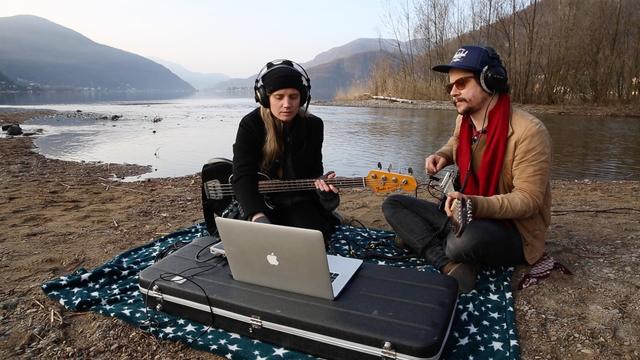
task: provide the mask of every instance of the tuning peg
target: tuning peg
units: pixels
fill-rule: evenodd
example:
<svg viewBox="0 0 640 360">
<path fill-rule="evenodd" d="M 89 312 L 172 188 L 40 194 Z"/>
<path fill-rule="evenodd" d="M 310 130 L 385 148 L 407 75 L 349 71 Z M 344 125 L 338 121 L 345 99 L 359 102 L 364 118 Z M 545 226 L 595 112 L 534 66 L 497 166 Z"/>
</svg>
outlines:
<svg viewBox="0 0 640 360">
<path fill-rule="evenodd" d="M 413 175 L 413 171 L 412 167 L 409 167 L 408 169 L 408 173 L 411 175 Z"/>
<path fill-rule="evenodd" d="M 382 170 L 382 166 L 381 162 L 378 162 L 377 165 L 378 169 L 381 170 Z"/>
<path fill-rule="evenodd" d="M 389 164 L 388 169 L 387 167 L 387 172 L 391 172 L 392 168 L 392 164 Z"/>
</svg>

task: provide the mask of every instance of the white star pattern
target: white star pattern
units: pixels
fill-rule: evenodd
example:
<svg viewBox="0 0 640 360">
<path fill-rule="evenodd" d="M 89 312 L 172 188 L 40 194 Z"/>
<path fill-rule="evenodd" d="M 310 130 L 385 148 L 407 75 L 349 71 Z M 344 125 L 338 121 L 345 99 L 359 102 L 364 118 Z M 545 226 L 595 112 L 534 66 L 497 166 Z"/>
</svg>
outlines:
<svg viewBox="0 0 640 360">
<path fill-rule="evenodd" d="M 107 316 L 116 316 L 149 331 L 159 338 L 179 340 L 196 348 L 209 351 L 225 357 L 262 360 L 270 358 L 315 358 L 308 355 L 293 353 L 282 347 L 275 347 L 258 339 L 251 339 L 216 328 L 203 327 L 207 334 L 200 337 L 197 324 L 143 307 L 146 296 L 138 291 L 138 273 L 154 263 L 155 256 L 173 243 L 188 242 L 201 234 L 204 226 L 200 225 L 177 234 L 162 237 L 150 245 L 117 257 L 103 266 L 84 273 L 55 279 L 41 286 L 46 294 L 63 305 L 70 304 L 71 309 L 92 310 Z M 482 269 L 478 277 L 476 289 L 471 293 L 459 296 L 455 321 L 442 356 L 450 359 L 455 353 L 455 358 L 472 360 L 491 358 L 484 351 L 492 350 L 491 355 L 496 359 L 512 359 L 519 352 L 512 350 L 519 345 L 516 335 L 510 277 L 514 269 L 496 268 Z M 340 256 L 347 255 L 356 238 L 360 238 L 361 244 L 366 245 L 378 234 L 377 230 L 367 231 L 365 237 L 363 230 L 343 226 L 336 234 L 335 251 Z M 430 272 L 435 271 L 418 258 L 399 262 L 374 260 L 369 262 Z M 374 250 L 384 255 L 393 256 L 399 254 L 397 250 L 383 245 Z M 379 241 L 391 244 L 388 233 L 378 232 L 385 235 Z M 356 248 L 366 249 L 364 245 Z"/>
<path fill-rule="evenodd" d="M 284 357 L 284 354 L 288 352 L 289 351 L 283 348 L 277 348 L 279 349 L 274 349 L 274 352 L 272 356 L 279 356 Z"/>
</svg>

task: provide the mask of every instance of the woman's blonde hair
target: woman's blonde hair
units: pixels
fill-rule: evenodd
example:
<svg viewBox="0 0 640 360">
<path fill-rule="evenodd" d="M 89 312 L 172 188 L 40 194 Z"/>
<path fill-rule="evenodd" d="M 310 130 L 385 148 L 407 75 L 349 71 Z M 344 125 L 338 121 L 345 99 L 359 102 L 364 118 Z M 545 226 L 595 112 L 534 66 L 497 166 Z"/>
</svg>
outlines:
<svg viewBox="0 0 640 360">
<path fill-rule="evenodd" d="M 260 108 L 260 114 L 265 126 L 266 135 L 262 151 L 262 155 L 261 170 L 265 172 L 269 169 L 275 160 L 281 156 L 284 150 L 283 127 L 283 122 L 276 118 L 272 113 L 270 109 L 262 106 Z M 298 112 L 298 116 L 305 117 L 306 113 L 301 107 Z M 281 169 L 278 170 L 280 173 Z"/>
</svg>

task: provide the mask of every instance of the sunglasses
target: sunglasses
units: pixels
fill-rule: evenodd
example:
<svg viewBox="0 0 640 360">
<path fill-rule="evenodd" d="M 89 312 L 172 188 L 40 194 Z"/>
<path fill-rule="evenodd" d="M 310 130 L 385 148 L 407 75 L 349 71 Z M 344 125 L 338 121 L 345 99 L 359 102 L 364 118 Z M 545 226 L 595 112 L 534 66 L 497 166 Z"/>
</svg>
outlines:
<svg viewBox="0 0 640 360">
<path fill-rule="evenodd" d="M 474 75 L 468 75 L 470 76 L 466 76 L 459 78 L 453 82 L 446 85 L 445 88 L 447 94 L 450 94 L 454 86 L 455 86 L 456 89 L 460 91 L 464 90 L 470 80 L 476 76 Z"/>
</svg>

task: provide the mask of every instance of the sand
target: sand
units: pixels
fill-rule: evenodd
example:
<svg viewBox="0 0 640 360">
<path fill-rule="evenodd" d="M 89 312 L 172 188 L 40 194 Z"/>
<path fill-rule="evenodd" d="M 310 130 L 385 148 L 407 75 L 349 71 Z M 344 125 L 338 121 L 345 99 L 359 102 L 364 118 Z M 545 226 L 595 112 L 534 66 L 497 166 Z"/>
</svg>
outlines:
<svg viewBox="0 0 640 360">
<path fill-rule="evenodd" d="M 147 334 L 118 320 L 91 313 L 72 313 L 47 298 L 39 288 L 43 282 L 69 273 L 81 267 L 89 269 L 98 266 L 123 251 L 149 242 L 154 238 L 202 221 L 199 175 L 130 183 L 117 182 L 112 179 L 145 171 L 142 166 L 67 162 L 45 158 L 32 151 L 33 143 L 31 137 L 0 138 L 0 358 L 173 358 L 212 359 L 218 357 L 169 341 L 159 341 Z M 556 273 L 538 285 L 514 293 L 522 359 L 640 359 L 638 343 L 640 336 L 640 276 L 637 271 L 640 260 L 640 181 L 598 181 L 553 181 L 552 224 L 548 234 L 548 252 L 574 272 L 572 276 Z M 379 209 L 385 195 L 353 190 L 343 191 L 340 211 L 347 217 L 377 228 L 388 228 Z M 0 123 L 20 123 L 42 111 L 0 111 Z M 514 285 L 528 269 L 524 267 L 517 269 Z"/>
</svg>

